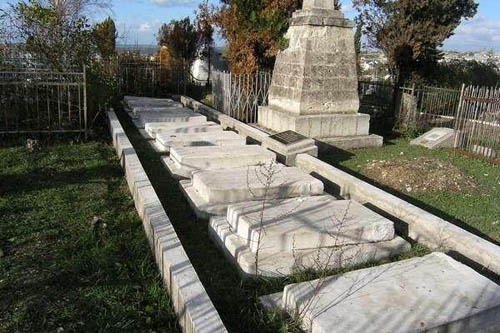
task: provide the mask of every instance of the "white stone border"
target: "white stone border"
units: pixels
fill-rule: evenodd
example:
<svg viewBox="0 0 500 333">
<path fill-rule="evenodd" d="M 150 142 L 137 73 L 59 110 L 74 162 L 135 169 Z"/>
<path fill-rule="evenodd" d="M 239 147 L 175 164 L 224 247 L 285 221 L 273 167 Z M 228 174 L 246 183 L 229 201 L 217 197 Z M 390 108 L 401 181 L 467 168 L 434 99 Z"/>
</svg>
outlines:
<svg viewBox="0 0 500 333">
<path fill-rule="evenodd" d="M 143 221 L 145 231 L 165 284 L 169 292 L 183 332 L 227 332 L 225 327 L 218 313 L 209 297 L 187 255 L 152 185 L 141 164 L 136 152 L 124 131 L 115 113 L 111 110 L 108 114 L 111 136 L 121 164 L 125 170 L 125 176 L 131 192 L 139 215 Z"/>
<path fill-rule="evenodd" d="M 340 170 L 316 158 L 306 154 L 299 154 L 296 158 L 295 165 L 308 172 L 316 174 L 330 181 L 339 187 L 339 194 L 343 197 L 353 199 L 362 203 L 368 203 L 406 223 L 408 227 L 408 237 L 433 249 L 448 252 L 456 252 L 500 276 L 500 247 L 459 227 L 436 216 L 405 201 Z"/>
</svg>

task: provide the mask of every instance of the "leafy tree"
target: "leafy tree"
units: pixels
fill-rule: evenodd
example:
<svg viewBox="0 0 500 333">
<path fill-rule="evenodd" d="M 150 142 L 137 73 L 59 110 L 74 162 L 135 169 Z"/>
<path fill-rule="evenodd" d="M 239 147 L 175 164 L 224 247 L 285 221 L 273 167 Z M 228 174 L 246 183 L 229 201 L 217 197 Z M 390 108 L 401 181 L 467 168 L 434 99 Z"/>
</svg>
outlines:
<svg viewBox="0 0 500 333">
<path fill-rule="evenodd" d="M 289 25 L 288 20 L 294 11 L 300 8 L 303 0 L 222 0 L 221 6 L 212 9 L 212 21 L 219 29 L 222 35 L 227 41 L 227 57 L 232 71 L 236 73 L 251 73 L 256 71 L 260 68 L 272 69 L 275 58 L 279 50 L 287 47 L 287 41 L 284 37 Z"/>
<path fill-rule="evenodd" d="M 27 0 L 29 1 L 20 1 L 15 4 L 10 5 L 9 9 L 2 12 L 2 20 L 8 23 L 12 39 L 19 43 L 25 43 L 27 51 L 31 53 L 49 66 L 61 71 L 90 62 L 95 52 L 95 48 L 88 20 L 83 14 L 93 6 L 104 7 L 106 3 L 101 1 L 79 0 L 55 1 Z"/>
<path fill-rule="evenodd" d="M 260 69 L 272 69 L 278 52 L 288 46 L 288 42 L 284 36 L 289 27 L 289 21 L 294 11 L 301 9 L 303 0 L 221 0 L 221 6 L 212 9 L 212 21 L 219 29 L 222 35 L 227 41 L 227 56 L 232 73 L 252 73 Z M 337 10 L 341 8 L 340 0 L 333 0 Z"/>
<path fill-rule="evenodd" d="M 164 24 L 160 27 L 157 38 L 159 46 L 166 46 L 174 60 L 180 61 L 185 65 L 190 65 L 195 59 L 198 48 L 199 38 L 197 29 L 191 22 L 190 18 L 188 17 L 181 20 L 172 20 L 169 24 Z"/>
<path fill-rule="evenodd" d="M 199 36 L 200 54 L 203 58 L 207 59 L 208 65 L 208 81 L 210 80 L 211 74 L 211 51 L 213 47 L 214 40 L 213 39 L 214 28 L 212 27 L 211 20 L 210 9 L 208 4 L 208 0 L 205 0 L 200 4 L 196 19 L 196 24 Z"/>
<path fill-rule="evenodd" d="M 423 69 L 436 64 L 441 55 L 437 48 L 442 45 L 442 42 L 451 36 L 461 20 L 471 18 L 476 14 L 478 5 L 474 0 L 353 0 L 354 9 L 359 10 L 358 23 L 362 23 L 364 27 L 363 31 L 372 47 L 380 48 L 387 56 L 389 69 L 392 75 L 396 80 L 397 86 L 404 85 L 412 76 L 421 74 Z"/>
<path fill-rule="evenodd" d="M 483 86 L 498 86 L 500 83 L 500 70 L 496 64 L 492 61 L 480 62 L 473 60 L 457 60 L 443 61 L 438 63 L 435 67 L 431 69 L 429 74 L 426 76 L 431 84 L 456 88 L 460 88 L 461 84 Z"/>
<path fill-rule="evenodd" d="M 109 59 L 116 54 L 116 43 L 117 33 L 114 21 L 110 16 L 107 19 L 100 23 L 95 24 L 93 28 L 93 33 L 94 39 L 96 43 L 97 48 L 101 56 L 105 59 Z"/>
</svg>

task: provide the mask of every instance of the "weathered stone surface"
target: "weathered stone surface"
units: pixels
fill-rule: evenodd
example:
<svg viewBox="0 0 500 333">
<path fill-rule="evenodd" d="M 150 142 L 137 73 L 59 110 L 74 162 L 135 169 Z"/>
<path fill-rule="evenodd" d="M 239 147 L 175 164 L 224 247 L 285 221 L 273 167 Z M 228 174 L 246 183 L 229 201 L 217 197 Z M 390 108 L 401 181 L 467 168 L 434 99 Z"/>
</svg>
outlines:
<svg viewBox="0 0 500 333">
<path fill-rule="evenodd" d="M 172 148 L 168 157 L 163 158 L 163 161 L 172 175 L 178 177 L 191 178 L 192 173 L 197 171 L 208 170 L 225 169 L 265 164 L 269 164 L 276 160 L 276 155 L 270 151 L 263 148 L 257 145 L 246 145 L 242 146 L 217 146 L 195 147 L 180 147 Z"/>
<path fill-rule="evenodd" d="M 154 255 L 155 259 L 177 315 L 183 332 L 191 333 L 200 332 L 210 333 L 217 332 L 227 332 L 225 327 L 188 257 L 158 197 L 141 164 L 137 155 L 114 112 L 110 111 L 108 115 L 113 143 L 121 162 L 125 169 L 125 176 L 131 192 L 139 215 L 143 221 L 144 229 Z"/>
<path fill-rule="evenodd" d="M 331 115 L 327 114 L 298 116 L 268 107 L 260 107 L 258 111 L 259 120 L 266 127 L 279 132 L 288 130 L 292 130 L 306 136 L 317 139 L 345 136 L 369 136 L 369 128 L 370 116 L 365 114 L 339 114 Z"/>
<path fill-rule="evenodd" d="M 411 145 L 419 145 L 430 149 L 445 148 L 453 148 L 455 141 L 455 130 L 448 128 L 434 128 L 419 137 L 415 139 L 410 142 Z"/>
<path fill-rule="evenodd" d="M 156 138 L 156 133 L 164 133 L 169 134 L 178 133 L 191 134 L 195 133 L 212 132 L 221 132 L 223 127 L 213 122 L 205 122 L 195 123 L 189 122 L 187 123 L 148 123 L 144 126 L 146 131 L 152 138 Z"/>
<path fill-rule="evenodd" d="M 274 175 L 268 187 L 263 180 L 262 172 L 267 173 L 264 168 L 269 168 L 269 166 L 254 166 L 222 170 L 203 171 L 194 173 L 191 181 L 181 181 L 180 185 L 198 216 L 202 217 L 224 214 L 231 203 L 263 199 L 266 192 L 268 199 L 290 198 L 304 196 L 319 195 L 323 194 L 323 183 L 297 168 L 292 168 L 279 164 L 274 164 L 272 171 Z"/>
<path fill-rule="evenodd" d="M 297 115 L 326 114 L 338 113 L 342 114 L 357 113 L 359 108 L 359 98 L 357 88 L 357 81 L 356 58 L 354 44 L 354 37 L 349 20 L 344 20 L 341 12 L 333 10 L 330 4 L 312 1 L 303 3 L 303 9 L 294 13 L 291 24 L 286 36 L 289 41 L 289 47 L 278 55 L 274 69 L 271 87 L 269 93 L 269 106 L 273 109 Z"/>
<path fill-rule="evenodd" d="M 308 0 L 303 2 L 303 9 L 293 13 L 289 29 L 286 35 L 290 45 L 277 56 L 270 89 L 268 106 L 259 108 L 258 121 L 259 125 L 270 130 L 279 132 L 291 130 L 314 139 L 338 137 L 364 137 L 364 140 L 350 141 L 349 145 L 361 144 L 376 145 L 373 140 L 368 140 L 370 115 L 358 114 L 359 108 L 358 81 L 352 22 L 344 18 L 342 13 L 334 9 L 333 1 L 325 0 Z"/>
<path fill-rule="evenodd" d="M 367 148 L 370 147 L 383 147 L 384 140 L 382 136 L 372 134 L 370 135 L 353 136 L 337 137 L 331 137 L 318 139 L 325 144 L 319 144 L 319 150 L 328 149 L 328 145 L 343 149 Z"/>
<path fill-rule="evenodd" d="M 325 26 L 353 27 L 353 23 L 349 20 L 345 19 L 341 11 L 335 9 L 333 5 L 333 1 L 325 0 L 307 0 L 303 2 L 303 9 L 298 11 L 294 12 L 291 21 L 292 26 L 308 25 Z"/>
<path fill-rule="evenodd" d="M 149 123 L 165 123 L 172 122 L 170 123 L 178 122 L 176 123 L 183 122 L 203 123 L 207 121 L 206 117 L 198 113 L 194 113 L 192 110 L 186 109 L 180 109 L 175 111 L 169 112 L 143 112 L 139 113 L 139 125 L 143 128 Z"/>
<path fill-rule="evenodd" d="M 216 120 L 225 128 L 230 128 L 236 131 L 241 135 L 250 138 L 255 141 L 262 143 L 263 147 L 271 150 L 276 153 L 277 153 L 279 161 L 288 165 L 293 165 L 296 155 L 302 153 L 310 154 L 314 156 L 318 156 L 318 149 L 312 140 L 306 145 L 294 146 L 286 146 L 269 138 L 269 134 L 255 127 L 249 125 L 230 117 L 191 98 L 186 96 L 181 96 L 180 99 L 183 105 L 191 107 L 195 110 L 205 115 L 210 119 Z"/>
<path fill-rule="evenodd" d="M 264 198 L 265 193 L 268 199 L 316 195 L 322 194 L 323 190 L 323 183 L 297 168 L 283 166 L 285 165 L 275 164 L 274 176 L 272 176 L 269 184 L 265 184 L 263 173 L 268 166 L 256 166 L 236 168 L 228 170 L 215 170 L 198 172 L 193 175 L 193 185 L 202 198 L 209 202 L 218 203 L 228 203 L 239 202 L 251 199 L 258 200 Z"/>
<path fill-rule="evenodd" d="M 157 98 L 139 97 L 125 96 L 124 101 L 125 105 L 132 111 L 133 108 L 138 108 L 145 107 L 143 108 L 152 107 L 179 107 L 181 104 L 170 99 Z"/>
<path fill-rule="evenodd" d="M 285 286 L 282 303 L 292 316 L 303 311 L 303 330 L 314 333 L 325 332 L 478 332 L 488 329 L 500 329 L 500 287 L 468 267 L 441 253 L 434 253 L 427 256 L 360 270 L 328 278 L 319 285 L 317 281 Z"/>
<path fill-rule="evenodd" d="M 169 151 L 173 147 L 205 146 L 242 146 L 246 144 L 246 139 L 231 131 L 223 131 L 219 132 L 207 132 L 186 134 L 182 133 L 171 134 L 161 133 L 157 134 L 156 139 L 157 147 L 162 151 Z"/>
<path fill-rule="evenodd" d="M 150 112 L 148 113 L 157 112 L 174 112 L 179 110 L 182 109 L 179 105 L 173 105 L 175 106 L 163 107 L 142 107 L 144 106 L 136 107 L 130 107 L 128 108 L 131 110 L 131 114 L 135 117 L 139 117 L 140 113 Z"/>
<path fill-rule="evenodd" d="M 224 216 L 211 218 L 209 226 L 209 235 L 223 251 L 227 258 L 233 262 L 239 269 L 241 276 L 247 278 L 257 275 L 268 277 L 281 277 L 292 274 L 294 270 L 321 269 L 329 269 L 353 266 L 371 262 L 376 262 L 409 250 L 411 245 L 399 236 L 389 241 L 348 245 L 332 248 L 314 248 L 313 244 L 309 249 L 285 250 L 281 251 L 264 246 L 260 249 L 258 257 L 258 265 L 256 265 L 256 253 L 251 250 L 245 239 L 235 232 Z"/>
<path fill-rule="evenodd" d="M 403 222 L 399 224 L 399 231 L 409 238 L 430 248 L 442 251 L 450 251 L 455 252 L 495 273 L 500 276 L 500 247 L 488 241 L 434 215 L 399 198 L 380 189 L 326 163 L 306 154 L 299 154 L 296 159 L 296 166 L 310 173 L 316 174 L 333 183 L 338 189 L 338 195 L 350 198 L 362 203 L 367 203 L 389 214 Z"/>
<path fill-rule="evenodd" d="M 392 222 L 354 201 L 339 201 L 328 195 L 293 199 L 275 200 L 264 203 L 258 201 L 235 204 L 228 207 L 227 220 L 232 227 L 232 231 L 241 237 L 253 253 L 257 251 L 259 237 L 261 240 L 261 246 L 269 251 L 285 251 L 295 249 L 300 250 L 321 247 L 327 247 L 392 240 L 395 234 Z"/>
</svg>

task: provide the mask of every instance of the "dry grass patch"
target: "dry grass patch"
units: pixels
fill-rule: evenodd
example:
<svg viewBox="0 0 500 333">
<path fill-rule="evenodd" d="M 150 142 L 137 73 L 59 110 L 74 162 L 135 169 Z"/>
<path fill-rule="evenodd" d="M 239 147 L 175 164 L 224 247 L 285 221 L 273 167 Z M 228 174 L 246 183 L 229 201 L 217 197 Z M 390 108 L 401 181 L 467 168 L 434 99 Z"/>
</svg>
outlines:
<svg viewBox="0 0 500 333">
<path fill-rule="evenodd" d="M 375 160 L 371 161 L 364 166 L 364 174 L 373 179 L 379 183 L 402 192 L 417 192 L 415 193 L 440 191 L 469 193 L 476 193 L 478 190 L 478 186 L 474 179 L 449 162 L 439 159 L 435 159 L 427 157 L 423 157 L 410 160 Z"/>
</svg>

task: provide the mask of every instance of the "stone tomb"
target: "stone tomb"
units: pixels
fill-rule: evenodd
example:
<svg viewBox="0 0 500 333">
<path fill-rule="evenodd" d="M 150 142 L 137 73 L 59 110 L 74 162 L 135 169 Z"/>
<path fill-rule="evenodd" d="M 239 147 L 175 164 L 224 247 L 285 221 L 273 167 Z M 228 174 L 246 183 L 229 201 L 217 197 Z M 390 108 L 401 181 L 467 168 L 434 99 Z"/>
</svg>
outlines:
<svg viewBox="0 0 500 333">
<path fill-rule="evenodd" d="M 125 107 L 129 109 L 129 111 L 133 111 L 134 108 L 161 108 L 182 107 L 182 104 L 179 103 L 170 99 L 156 98 L 140 97 L 124 96 L 124 103 Z"/>
<path fill-rule="evenodd" d="M 303 312 L 302 325 L 305 332 L 350 332 L 354 333 L 375 332 L 498 332 L 500 328 L 500 287 L 475 271 L 442 253 L 433 253 L 426 256 L 359 270 L 336 276 L 330 277 L 323 281 L 313 281 L 285 286 L 279 305 L 285 309 L 293 316 L 299 312 Z M 276 294 L 263 300 L 276 299 Z"/>
<path fill-rule="evenodd" d="M 191 178 L 192 173 L 198 171 L 207 170 L 226 169 L 230 168 L 270 164 L 276 161 L 276 155 L 272 152 L 263 148 L 258 145 L 247 145 L 243 146 L 217 146 L 195 147 L 176 147 L 171 149 L 169 157 L 164 157 L 162 160 L 170 173 L 175 178 Z"/>
<path fill-rule="evenodd" d="M 401 238 L 395 236 L 394 227 L 392 222 L 354 201 L 337 200 L 329 195 L 269 201 L 263 206 L 263 202 L 245 202 L 228 206 L 227 216 L 213 217 L 210 222 L 209 229 L 210 235 L 226 254 L 239 268 L 241 274 L 245 277 L 257 275 L 271 277 L 278 277 L 291 274 L 294 269 L 328 269 L 362 264 L 368 262 L 377 261 L 409 249 L 410 245 Z M 256 265 L 256 254 L 259 249 L 258 273 Z M 320 263 L 315 261 L 320 258 Z M 261 213 L 263 218 L 261 223 Z"/>
<path fill-rule="evenodd" d="M 411 141 L 410 145 L 417 145 L 422 146 L 429 149 L 446 148 L 453 148 L 455 141 L 455 132 L 453 129 L 445 128 L 434 128 L 417 138 Z"/>
<path fill-rule="evenodd" d="M 179 123 L 186 122 L 201 123 L 207 122 L 206 116 L 194 112 L 190 109 L 186 108 L 179 108 L 173 111 L 159 112 L 143 112 L 139 113 L 138 121 L 135 122 L 138 128 L 145 128 L 146 124 L 151 123 Z"/>
<path fill-rule="evenodd" d="M 154 144 L 158 152 L 169 152 L 172 147 L 187 147 L 194 146 L 198 147 L 203 146 L 244 146 L 246 143 L 246 138 L 243 137 L 234 132 L 228 131 L 216 131 L 214 132 L 210 132 L 190 133 L 186 134 L 182 133 L 165 133 L 163 132 L 156 135 L 156 139 Z"/>
<path fill-rule="evenodd" d="M 259 126 L 278 132 L 291 130 L 306 136 L 344 147 L 373 146 L 382 146 L 382 137 L 369 135 L 370 115 L 358 113 L 359 107 L 358 83 L 354 42 L 353 23 L 344 17 L 341 11 L 334 10 L 334 0 L 304 0 L 303 9 L 294 12 L 286 37 L 289 42 L 289 47 L 278 54 L 273 72 L 272 82 L 269 92 L 269 105 L 258 109 Z"/>
<path fill-rule="evenodd" d="M 262 200 L 267 191 L 267 199 L 277 199 L 319 195 L 323 194 L 323 183 L 298 168 L 285 166 L 277 162 L 271 165 L 243 167 L 219 170 L 212 170 L 196 172 L 192 176 L 192 180 L 186 180 L 180 181 L 180 185 L 196 215 L 201 218 L 207 218 L 212 215 L 225 215 L 230 204 L 248 201 Z M 266 178 L 271 178 L 270 184 L 266 185 Z"/>
<path fill-rule="evenodd" d="M 224 129 L 221 126 L 213 122 L 202 122 L 198 123 L 194 122 L 190 122 L 186 123 L 145 123 L 145 129 L 146 133 L 152 138 L 156 138 L 157 133 L 172 134 L 181 133 L 188 134 L 210 132 L 220 132 Z"/>
</svg>

